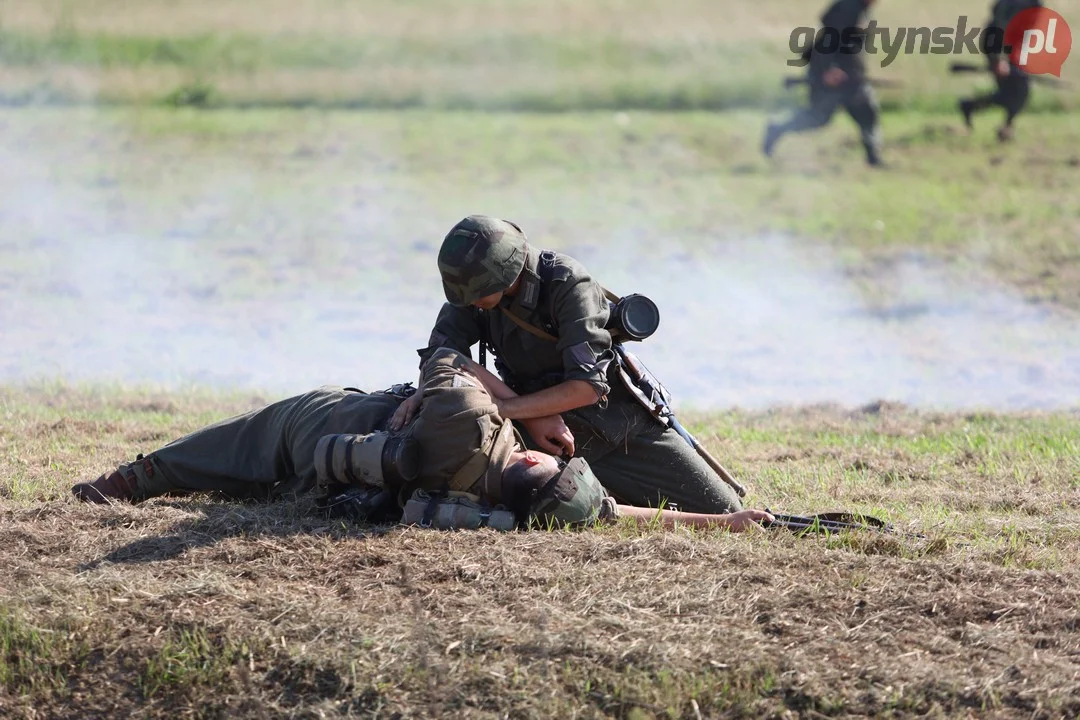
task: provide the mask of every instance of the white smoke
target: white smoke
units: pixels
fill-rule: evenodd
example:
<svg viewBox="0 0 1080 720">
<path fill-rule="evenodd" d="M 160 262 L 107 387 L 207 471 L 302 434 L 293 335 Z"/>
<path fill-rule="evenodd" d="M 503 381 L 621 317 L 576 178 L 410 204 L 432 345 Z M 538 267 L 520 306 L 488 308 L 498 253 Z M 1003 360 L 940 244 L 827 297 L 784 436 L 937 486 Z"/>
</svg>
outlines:
<svg viewBox="0 0 1080 720">
<path fill-rule="evenodd" d="M 287 394 L 330 383 L 375 388 L 415 378 L 417 358 L 442 299 L 434 258 L 439 240 L 450 224 L 471 211 L 504 214 L 522 222 L 534 238 L 552 232 L 540 218 L 556 216 L 558 193 L 517 198 L 535 216 L 470 205 L 469 190 L 438 199 L 412 182 L 390 146 L 377 153 L 345 155 L 332 138 L 295 158 L 276 153 L 273 161 L 289 165 L 264 172 L 259 157 L 222 156 L 183 137 L 147 138 L 115 116 L 88 109 L 63 113 L 67 136 L 57 139 L 25 117 L 0 132 L 0 383 L 56 378 L 251 387 Z M 881 398 L 927 407 L 1044 408 L 1080 405 L 1080 330 L 1072 317 L 1052 309 L 1032 306 L 988 278 L 963 277 L 917 254 L 881 272 L 874 293 L 849 277 L 829 246 L 787 238 L 696 237 L 684 244 L 657 242 L 644 210 L 622 231 L 565 247 L 615 291 L 648 293 L 661 307 L 662 325 L 656 337 L 635 349 L 672 390 L 680 407 L 755 407 L 828 401 L 854 405 Z M 598 195 L 591 199 L 599 216 L 619 214 Z"/>
</svg>

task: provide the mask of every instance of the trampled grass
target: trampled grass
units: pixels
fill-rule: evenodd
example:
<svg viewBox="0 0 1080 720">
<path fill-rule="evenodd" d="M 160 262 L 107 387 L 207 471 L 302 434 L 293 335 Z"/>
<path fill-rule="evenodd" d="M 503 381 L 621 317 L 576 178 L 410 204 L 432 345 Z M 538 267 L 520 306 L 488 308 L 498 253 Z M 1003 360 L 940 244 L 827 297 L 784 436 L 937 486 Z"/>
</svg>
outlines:
<svg viewBox="0 0 1080 720">
<path fill-rule="evenodd" d="M 774 531 L 742 535 L 641 530 L 624 525 L 583 532 L 459 533 L 344 525 L 317 517 L 309 501 L 266 506 L 233 504 L 206 497 L 155 500 L 139 506 L 85 507 L 66 499 L 67 486 L 209 421 L 262 403 L 257 397 L 55 385 L 0 390 L 0 676 L 0 709 L 6 717 L 391 717 L 747 717 L 888 716 L 1069 718 L 1079 710 L 1071 667 L 1080 648 L 1077 523 L 1080 419 L 1075 413 L 1014 415 L 921 413 L 886 403 L 855 410 L 825 407 L 687 418 L 695 431 L 752 489 L 751 503 L 795 513 L 839 508 L 875 513 L 926 539 L 871 535 L 801 538 Z"/>
<path fill-rule="evenodd" d="M 85 2 L 8 0 L 0 5 L 0 99 L 8 103 L 132 102 L 203 105 L 295 106 L 553 111 L 600 109 L 686 110 L 743 107 L 766 108 L 793 102 L 779 86 L 782 76 L 799 72 L 787 66 L 791 31 L 797 26 L 816 26 L 822 7 L 797 0 L 762 3 L 721 3 L 693 0 L 657 4 L 635 0 L 560 1 L 539 6 L 518 0 L 452 3 L 434 1 L 342 3 L 335 0 L 257 3 L 250 0 L 174 4 L 158 0 L 131 5 L 113 0 Z M 887 107 L 938 111 L 954 109 L 956 96 L 972 87 L 972 77 L 949 77 L 946 66 L 963 55 L 901 56 L 874 74 L 904 83 L 903 89 L 883 93 Z M 954 26 L 962 15 L 970 26 L 980 26 L 989 12 L 981 0 L 947 3 L 922 0 L 903 4 L 881 3 L 875 14 L 884 28 Z M 1075 110 L 1080 93 L 1075 89 L 1035 92 L 1033 107 L 1040 110 Z M 1062 0 L 1053 6 L 1065 16 L 1080 16 L 1078 0 Z M 1065 67 L 1066 78 L 1078 67 L 1075 57 Z"/>
</svg>

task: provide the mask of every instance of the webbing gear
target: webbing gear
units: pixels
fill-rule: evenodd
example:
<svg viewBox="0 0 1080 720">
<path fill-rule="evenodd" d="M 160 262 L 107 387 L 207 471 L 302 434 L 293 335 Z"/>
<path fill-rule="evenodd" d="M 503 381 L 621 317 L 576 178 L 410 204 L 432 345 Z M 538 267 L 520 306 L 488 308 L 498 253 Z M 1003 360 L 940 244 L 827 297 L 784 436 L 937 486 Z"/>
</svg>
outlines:
<svg viewBox="0 0 1080 720">
<path fill-rule="evenodd" d="M 492 507 L 483 503 L 477 495 L 461 492 L 430 493 L 423 490 L 416 490 L 405 504 L 404 512 L 401 520 L 403 524 L 440 529 L 476 529 L 487 527 L 502 531 L 514 530 L 517 526 L 515 514 L 501 506 Z"/>
<path fill-rule="evenodd" d="M 378 523 L 395 521 L 400 513 L 394 500 L 394 494 L 383 488 L 372 486 L 351 486 L 315 499 L 316 507 L 330 519 L 344 519 L 359 523 Z"/>
<path fill-rule="evenodd" d="M 537 337 L 553 342 L 557 342 L 558 338 L 528 322 L 512 313 L 503 311 L 503 314 L 513 322 L 524 330 L 532 334 Z"/>
<path fill-rule="evenodd" d="M 660 320 L 659 310 L 655 303 L 646 296 L 636 293 L 621 297 L 601 285 L 604 296 L 609 302 L 609 320 L 605 327 L 611 334 L 614 343 L 626 341 L 640 341 L 648 338 L 657 330 Z M 542 289 L 546 289 L 552 280 L 556 253 L 549 250 L 545 250 L 540 253 L 537 269 Z M 552 342 L 558 342 L 556 335 L 538 327 L 498 306 L 500 311 L 519 327 L 537 337 Z M 549 327 L 557 329 L 550 312 L 541 311 Z M 538 302 L 537 307 L 542 308 L 546 303 Z M 481 352 L 485 352 L 481 338 Z"/>
<path fill-rule="evenodd" d="M 318 485 L 325 488 L 334 484 L 363 485 L 382 487 L 388 484 L 403 484 L 416 479 L 420 468 L 420 448 L 416 440 L 408 436 L 392 435 L 387 432 L 377 432 L 365 435 L 347 434 L 324 435 L 316 444 L 314 462 Z"/>
<path fill-rule="evenodd" d="M 403 400 L 407 399 L 417 392 L 417 388 L 413 386 L 412 382 L 407 382 L 405 383 L 396 383 L 389 388 L 383 391 L 383 393 Z"/>
<path fill-rule="evenodd" d="M 614 346 L 618 362 L 618 371 L 623 383 L 631 393 L 657 420 L 676 431 L 718 475 L 727 484 L 741 497 L 745 496 L 746 488 L 739 483 L 679 422 L 670 406 L 670 395 L 666 389 L 638 359 L 620 344 Z"/>
<path fill-rule="evenodd" d="M 482 444 L 457 471 L 448 483 L 449 490 L 466 492 L 476 488 L 480 481 L 486 479 L 488 474 L 492 469 L 492 461 L 499 459 L 494 457 L 496 450 L 501 449 L 504 456 L 514 444 L 512 438 L 515 431 L 512 421 L 504 421 L 498 431 L 483 439 Z M 485 486 L 481 489 L 485 492 L 491 492 L 491 488 Z"/>
</svg>

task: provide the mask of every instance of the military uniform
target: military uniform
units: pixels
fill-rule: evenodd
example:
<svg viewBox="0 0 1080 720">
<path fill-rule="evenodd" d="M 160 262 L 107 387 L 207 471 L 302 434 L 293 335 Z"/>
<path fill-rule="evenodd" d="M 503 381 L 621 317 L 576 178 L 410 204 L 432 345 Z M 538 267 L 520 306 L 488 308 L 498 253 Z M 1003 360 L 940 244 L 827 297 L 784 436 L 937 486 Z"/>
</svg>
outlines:
<svg viewBox="0 0 1080 720">
<path fill-rule="evenodd" d="M 271 500 L 295 496 L 312 489 L 316 480 L 316 445 L 325 435 L 364 434 L 384 430 L 403 397 L 387 392 L 371 393 L 326 387 L 202 428 L 130 464 L 122 465 L 118 471 L 131 481 L 132 492 L 126 499 L 137 502 L 155 496 L 213 490 L 237 499 Z M 501 420 L 489 394 L 465 368 L 465 357 L 452 349 L 435 349 L 425 364 L 421 381 L 422 407 L 412 424 L 402 433 L 420 443 L 421 459 L 418 477 L 406 490 L 470 492 L 491 505 L 505 502 L 520 505 L 520 498 L 503 497 L 502 475 L 517 444 L 512 423 Z M 588 468 L 576 469 L 525 504 L 539 523 L 561 522 L 590 524 L 600 518 L 615 516 L 613 502 L 605 502 L 606 492 Z M 75 495 L 87 498 L 85 489 Z"/>
<path fill-rule="evenodd" d="M 269 500 L 298 495 L 311 490 L 315 484 L 315 448 L 321 436 L 338 433 L 367 433 L 383 429 L 402 398 L 386 393 L 365 393 L 330 387 L 324 387 L 203 428 L 175 441 L 135 462 L 121 467 L 120 472 L 134 479 L 133 502 L 161 495 L 203 491 L 216 491 L 237 499 Z"/>
<path fill-rule="evenodd" d="M 517 443 L 512 423 L 501 419 L 491 397 L 476 378 L 465 369 L 465 356 L 445 347 L 432 352 L 424 365 L 421 384 L 422 402 L 418 415 L 407 431 L 422 447 L 421 470 L 417 486 L 428 491 L 445 489 L 476 494 L 497 503 L 501 500 L 501 476 Z"/>
<path fill-rule="evenodd" d="M 440 253 L 440 267 L 448 301 L 440 310 L 426 348 L 419 350 L 422 365 L 441 347 L 451 347 L 467 355 L 477 343 L 487 343 L 497 357 L 496 367 L 507 384 L 519 394 L 529 394 L 571 379 L 590 384 L 599 402 L 562 413 L 563 420 L 575 436 L 576 454 L 585 459 L 605 488 L 621 503 L 651 507 L 665 502 L 691 512 L 726 513 L 741 509 L 739 498 L 676 432 L 659 423 L 625 388 L 618 376 L 608 323 L 609 307 L 602 288 L 579 262 L 559 253 L 545 254 L 545 279 L 541 278 L 541 252 L 525 243 L 519 228 L 493 218 L 473 216 L 459 223 L 449 234 Z M 476 238 L 494 238 L 497 249 L 503 233 L 519 233 L 514 242 L 501 244 L 518 252 L 508 252 L 495 263 L 471 246 Z M 506 289 L 520 275 L 520 284 L 515 296 L 504 295 L 496 309 L 484 312 L 468 305 L 473 299 Z M 509 318 L 509 314 L 558 338 L 556 342 L 538 337 Z M 502 282 L 488 283 L 491 268 L 509 267 Z"/>
<path fill-rule="evenodd" d="M 850 49 L 822 48 L 826 41 L 825 35 L 821 35 L 812 50 L 805 56 L 808 60 L 809 106 L 796 111 L 787 122 L 769 125 L 764 145 L 765 154 L 771 156 L 776 144 L 784 134 L 820 128 L 827 124 L 838 109 L 843 106 L 859 127 L 867 161 L 871 165 L 880 165 L 879 105 L 873 90 L 868 81 L 863 58 L 862 46 L 864 39 L 856 30 L 864 26 L 869 4 L 864 0 L 838 0 L 822 16 L 822 27 L 850 37 L 853 42 Z M 839 68 L 846 73 L 848 79 L 837 87 L 829 87 L 824 80 L 826 73 L 833 68 Z"/>
<path fill-rule="evenodd" d="M 1013 122 L 1027 104 L 1030 94 L 1030 78 L 1004 54 L 1002 45 L 1005 31 L 1013 17 L 1021 11 L 1042 6 L 1041 0 L 997 0 L 992 7 L 992 14 L 981 39 L 981 49 L 985 54 L 997 87 L 996 92 L 960 101 L 960 107 L 968 128 L 972 127 L 972 115 L 995 105 L 1002 107 L 1006 112 L 1006 120 L 998 135 L 1002 141 L 1010 139 Z M 994 70 L 1002 57 L 1009 60 L 1009 74 L 1000 77 Z"/>
</svg>

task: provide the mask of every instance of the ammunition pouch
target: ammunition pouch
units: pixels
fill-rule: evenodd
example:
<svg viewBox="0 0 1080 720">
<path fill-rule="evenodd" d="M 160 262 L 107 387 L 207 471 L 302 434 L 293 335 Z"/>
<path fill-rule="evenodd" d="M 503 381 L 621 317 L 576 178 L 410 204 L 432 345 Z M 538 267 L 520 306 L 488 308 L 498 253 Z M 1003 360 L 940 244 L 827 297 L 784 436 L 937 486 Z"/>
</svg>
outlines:
<svg viewBox="0 0 1080 720">
<path fill-rule="evenodd" d="M 323 436 L 316 445 L 314 462 L 318 486 L 324 488 L 340 485 L 352 485 L 373 486 L 379 488 L 404 484 L 415 480 L 419 473 L 420 465 L 420 448 L 415 439 L 404 435 L 392 435 L 387 432 L 377 432 L 366 435 L 336 434 Z"/>
<path fill-rule="evenodd" d="M 416 490 L 406 503 L 401 521 L 403 524 L 440 529 L 476 529 L 487 527 L 502 531 L 511 531 L 517 527 L 517 519 L 514 513 L 501 506 L 492 507 L 481 503 L 479 496 L 468 493 L 451 491 L 434 493 L 429 493 L 423 490 Z"/>
<path fill-rule="evenodd" d="M 661 420 L 666 415 L 670 413 L 671 395 L 664 385 L 631 353 L 620 347 L 616 351 L 617 372 L 622 383 L 632 397 L 654 417 Z"/>
<path fill-rule="evenodd" d="M 387 489 L 371 486 L 358 486 L 346 487 L 338 486 L 338 491 L 316 498 L 316 507 L 329 519 L 342 519 L 362 524 L 396 522 L 400 515 L 400 511 L 395 501 L 395 494 Z"/>
</svg>

